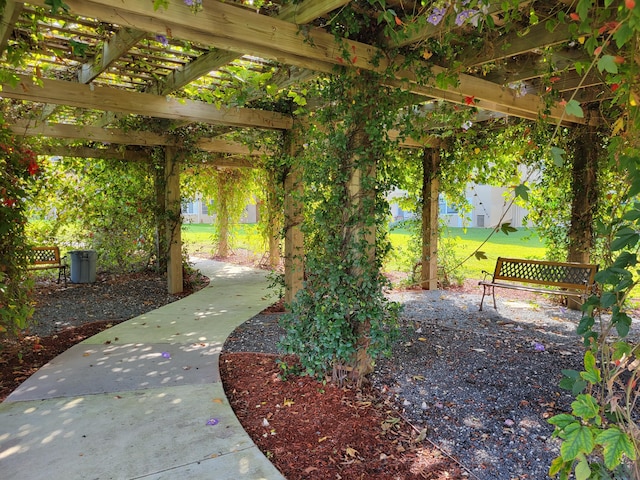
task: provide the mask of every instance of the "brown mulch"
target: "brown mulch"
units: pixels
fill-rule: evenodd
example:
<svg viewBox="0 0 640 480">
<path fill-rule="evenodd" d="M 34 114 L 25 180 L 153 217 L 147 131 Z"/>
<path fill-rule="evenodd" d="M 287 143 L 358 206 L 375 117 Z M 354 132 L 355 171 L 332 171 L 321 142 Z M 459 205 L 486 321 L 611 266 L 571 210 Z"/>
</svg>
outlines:
<svg viewBox="0 0 640 480">
<path fill-rule="evenodd" d="M 435 480 L 461 478 L 462 472 L 455 461 L 424 440 L 424 433 L 415 430 L 403 420 L 388 400 L 382 400 L 371 387 L 361 389 L 325 384 L 308 377 L 291 376 L 283 379 L 277 356 L 265 354 L 226 353 L 221 357 L 220 371 L 227 396 L 243 426 L 257 445 L 288 480 L 305 479 L 431 479 Z"/>
</svg>

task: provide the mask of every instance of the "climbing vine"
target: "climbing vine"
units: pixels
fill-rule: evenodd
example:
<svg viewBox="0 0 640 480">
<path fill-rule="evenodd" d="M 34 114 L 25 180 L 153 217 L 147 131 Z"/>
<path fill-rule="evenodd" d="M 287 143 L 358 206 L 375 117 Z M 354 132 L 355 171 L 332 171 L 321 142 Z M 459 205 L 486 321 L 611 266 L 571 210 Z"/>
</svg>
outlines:
<svg viewBox="0 0 640 480">
<path fill-rule="evenodd" d="M 389 153 L 396 144 L 387 137 L 387 126 L 394 124 L 399 97 L 397 93 L 380 87 L 376 77 L 344 71 L 317 83 L 314 91 L 324 107 L 313 113 L 313 122 L 306 134 L 301 160 L 303 171 L 305 216 L 302 228 L 305 235 L 305 286 L 296 296 L 282 322 L 287 334 L 281 344 L 285 351 L 298 354 L 307 373 L 322 376 L 332 372 L 334 381 L 342 381 L 349 376 L 359 382 L 372 370 L 373 358 L 386 351 L 395 330 L 398 306 L 387 301 L 383 294 L 383 288 L 387 283 L 381 273 L 381 263 L 389 248 L 386 232 L 388 205 L 383 195 L 389 190 L 393 167 Z"/>
</svg>

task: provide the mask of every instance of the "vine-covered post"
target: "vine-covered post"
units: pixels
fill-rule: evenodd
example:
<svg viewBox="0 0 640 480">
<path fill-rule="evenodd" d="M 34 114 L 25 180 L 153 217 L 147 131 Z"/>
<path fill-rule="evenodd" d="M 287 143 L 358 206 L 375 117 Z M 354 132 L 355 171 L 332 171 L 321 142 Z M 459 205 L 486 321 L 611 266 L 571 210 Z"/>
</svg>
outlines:
<svg viewBox="0 0 640 480">
<path fill-rule="evenodd" d="M 216 209 L 217 214 L 216 217 L 218 237 L 217 255 L 221 257 L 227 257 L 229 253 L 229 219 L 230 215 L 229 206 L 229 192 L 232 187 L 231 183 L 234 181 L 229 170 L 219 169 L 216 177 L 217 181 L 217 193 L 216 198 L 218 203 Z"/>
<path fill-rule="evenodd" d="M 171 294 L 183 292 L 183 285 L 181 225 L 180 167 L 181 163 L 178 157 L 179 151 L 174 147 L 166 147 L 165 152 L 165 207 L 166 213 L 167 255 L 168 259 L 167 270 L 168 292 Z"/>
<path fill-rule="evenodd" d="M 437 289 L 437 258 L 438 224 L 439 202 L 438 202 L 440 182 L 439 171 L 440 173 L 440 154 L 438 149 L 432 148 L 428 148 L 423 151 L 422 161 L 423 169 L 422 196 L 422 242 L 421 265 L 421 275 L 420 284 L 423 290 L 430 290 Z"/>
<path fill-rule="evenodd" d="M 594 214 L 597 210 L 598 194 L 598 184 L 597 179 L 599 158 L 603 153 L 599 136 L 596 128 L 587 126 L 588 127 L 578 127 L 574 133 L 574 139 L 572 143 L 572 194 L 571 217 L 568 233 L 568 247 L 567 260 L 571 262 L 589 263 L 591 253 L 594 247 Z M 568 299 L 568 306 L 572 309 L 576 310 L 580 309 L 581 303 Z"/>
<path fill-rule="evenodd" d="M 266 233 L 268 244 L 268 250 L 269 266 L 273 269 L 277 268 L 280 262 L 280 237 L 279 232 L 282 216 L 283 215 L 273 208 L 279 204 L 278 199 L 277 179 L 279 174 L 272 168 L 268 168 L 266 171 L 267 185 L 265 185 L 267 201 L 265 202 L 260 202 L 259 206 L 264 208 L 266 202 L 267 229 Z"/>
<path fill-rule="evenodd" d="M 289 305 L 297 293 L 302 287 L 304 279 L 304 239 L 301 227 L 303 219 L 303 206 L 302 201 L 303 189 L 302 172 L 299 157 L 301 146 L 299 124 L 284 134 L 284 149 L 290 160 L 290 165 L 284 180 L 284 203 L 285 269 L 285 304 Z"/>
<path fill-rule="evenodd" d="M 154 213 L 155 217 L 155 251 L 157 259 L 156 268 L 158 272 L 166 271 L 168 262 L 165 253 L 167 250 L 167 230 L 166 213 L 165 192 L 166 188 L 165 183 L 165 174 L 166 160 L 160 161 L 152 156 L 151 161 L 151 168 L 153 172 L 155 199 Z"/>
</svg>

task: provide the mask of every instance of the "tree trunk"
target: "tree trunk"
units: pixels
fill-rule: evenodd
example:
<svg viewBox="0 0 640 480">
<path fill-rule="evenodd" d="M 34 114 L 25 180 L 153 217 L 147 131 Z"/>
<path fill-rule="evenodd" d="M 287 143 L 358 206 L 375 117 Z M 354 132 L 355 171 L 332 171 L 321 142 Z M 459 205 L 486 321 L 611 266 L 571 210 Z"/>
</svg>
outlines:
<svg viewBox="0 0 640 480">
<path fill-rule="evenodd" d="M 438 288 L 437 283 L 438 278 L 437 271 L 438 214 L 439 208 L 438 195 L 439 197 L 439 186 L 440 156 L 438 150 L 434 149 L 424 149 L 423 156 L 422 217 L 422 243 L 421 266 L 421 275 L 420 284 L 423 290 L 433 290 Z"/>
</svg>

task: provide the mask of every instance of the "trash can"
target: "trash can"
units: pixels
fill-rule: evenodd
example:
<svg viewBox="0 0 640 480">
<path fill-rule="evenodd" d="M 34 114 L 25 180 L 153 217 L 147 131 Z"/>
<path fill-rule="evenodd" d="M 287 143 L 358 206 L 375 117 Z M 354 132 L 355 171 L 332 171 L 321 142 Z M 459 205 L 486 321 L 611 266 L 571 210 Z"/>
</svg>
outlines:
<svg viewBox="0 0 640 480">
<path fill-rule="evenodd" d="M 72 283 L 94 283 L 96 280 L 96 266 L 97 252 L 94 250 L 77 250 L 75 251 L 69 251 L 68 254 L 71 260 L 70 279 Z"/>
</svg>

